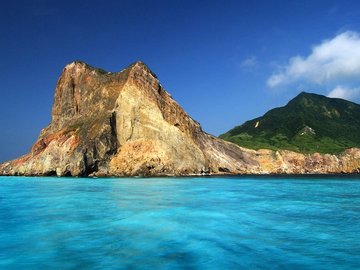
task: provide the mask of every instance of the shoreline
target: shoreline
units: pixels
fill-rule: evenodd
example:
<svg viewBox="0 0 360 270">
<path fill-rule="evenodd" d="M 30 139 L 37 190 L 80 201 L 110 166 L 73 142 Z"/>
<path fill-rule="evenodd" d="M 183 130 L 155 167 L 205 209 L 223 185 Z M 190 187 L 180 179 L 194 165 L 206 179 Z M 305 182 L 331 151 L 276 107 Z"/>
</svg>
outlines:
<svg viewBox="0 0 360 270">
<path fill-rule="evenodd" d="M 163 179 L 170 178 L 274 178 L 274 177 L 282 179 L 287 178 L 305 179 L 308 178 L 322 178 L 326 179 L 333 178 L 337 178 L 360 179 L 360 173 L 308 173 L 306 174 L 222 174 L 200 175 L 152 175 L 148 176 L 144 175 L 134 176 L 81 176 L 67 176 L 45 175 L 4 175 L 0 174 L 0 176 L 5 178 L 12 177 L 47 178 L 72 178 L 95 179 L 112 179 L 117 178 L 122 179 L 127 178 L 131 178 L 135 179 L 140 178 L 165 178 Z"/>
</svg>

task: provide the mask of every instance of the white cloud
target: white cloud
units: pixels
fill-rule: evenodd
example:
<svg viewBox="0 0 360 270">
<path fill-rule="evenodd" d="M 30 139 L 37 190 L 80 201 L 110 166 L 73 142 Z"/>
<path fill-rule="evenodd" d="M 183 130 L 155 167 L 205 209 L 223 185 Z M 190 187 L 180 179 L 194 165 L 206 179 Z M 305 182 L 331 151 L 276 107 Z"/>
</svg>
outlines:
<svg viewBox="0 0 360 270">
<path fill-rule="evenodd" d="M 257 65 L 257 61 L 256 57 L 252 56 L 250 57 L 249 57 L 245 59 L 240 63 L 240 67 L 243 68 L 251 68 Z"/>
<path fill-rule="evenodd" d="M 334 37 L 333 39 L 324 41 L 320 44 L 313 47 L 310 55 L 305 57 L 297 56 L 290 58 L 288 64 L 280 68 L 280 71 L 276 72 L 268 78 L 267 83 L 272 88 L 296 82 L 314 83 L 320 85 L 328 83 L 340 83 L 355 79 L 360 79 L 360 36 L 358 32 L 346 31 Z"/>
<path fill-rule="evenodd" d="M 348 100 L 356 99 L 356 98 L 360 97 L 360 88 L 349 88 L 341 86 L 338 86 L 333 89 L 333 90 L 329 92 L 328 97 L 336 98 L 340 98 Z"/>
</svg>

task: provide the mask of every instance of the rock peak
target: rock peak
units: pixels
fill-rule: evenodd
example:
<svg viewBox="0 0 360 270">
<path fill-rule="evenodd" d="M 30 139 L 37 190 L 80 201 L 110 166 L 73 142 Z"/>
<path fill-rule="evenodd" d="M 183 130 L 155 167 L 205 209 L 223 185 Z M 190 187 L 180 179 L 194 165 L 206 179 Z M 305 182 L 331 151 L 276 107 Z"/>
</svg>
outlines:
<svg viewBox="0 0 360 270">
<path fill-rule="evenodd" d="M 143 61 L 139 60 L 137 61 L 136 61 L 131 65 L 136 65 L 143 66 L 147 67 L 145 63 Z"/>
<path fill-rule="evenodd" d="M 99 74 L 110 74 L 113 72 L 109 72 L 100 68 L 95 67 L 90 65 L 85 62 L 81 61 L 74 61 L 68 64 L 67 64 L 63 70 L 63 72 L 69 72 L 69 71 L 76 74 L 79 73 L 81 73 L 87 71 L 91 71 L 95 72 Z"/>
<path fill-rule="evenodd" d="M 70 63 L 65 66 L 64 71 L 74 71 L 72 70 L 79 71 L 83 70 L 81 71 L 89 70 L 93 71 L 93 70 L 97 71 L 102 74 L 114 74 L 113 72 L 109 72 L 103 69 L 90 65 L 83 61 L 77 60 Z M 156 78 L 157 78 L 156 74 L 142 61 L 138 60 L 140 61 L 133 62 L 132 64 L 116 73 L 123 72 L 121 71 L 128 70 L 137 69 L 145 71 L 150 73 Z"/>
<path fill-rule="evenodd" d="M 65 66 L 65 69 L 71 69 L 77 67 L 89 67 L 91 66 L 86 63 L 82 61 L 74 61 L 70 63 Z"/>
<path fill-rule="evenodd" d="M 135 62 L 129 66 L 129 69 L 136 69 L 146 72 L 150 73 L 153 77 L 157 79 L 157 77 L 155 73 L 142 61 L 137 61 Z"/>
</svg>

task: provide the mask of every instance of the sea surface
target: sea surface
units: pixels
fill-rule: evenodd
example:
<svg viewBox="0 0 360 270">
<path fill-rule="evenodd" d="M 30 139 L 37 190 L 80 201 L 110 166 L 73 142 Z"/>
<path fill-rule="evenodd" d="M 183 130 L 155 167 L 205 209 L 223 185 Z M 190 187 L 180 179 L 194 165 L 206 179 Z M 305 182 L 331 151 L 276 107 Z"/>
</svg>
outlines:
<svg viewBox="0 0 360 270">
<path fill-rule="evenodd" d="M 343 178 L 339 177 L 323 178 L 250 177 L 206 178 L 112 178 L 105 179 L 6 177 L 0 177 L 0 269 L 360 269 L 360 178 Z"/>
</svg>

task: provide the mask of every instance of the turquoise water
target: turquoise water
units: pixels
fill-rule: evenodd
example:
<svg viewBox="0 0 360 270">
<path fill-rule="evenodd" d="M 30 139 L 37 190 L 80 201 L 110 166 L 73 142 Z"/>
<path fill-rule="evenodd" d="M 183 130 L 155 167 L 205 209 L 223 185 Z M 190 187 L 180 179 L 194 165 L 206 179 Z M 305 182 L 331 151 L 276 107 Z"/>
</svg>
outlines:
<svg viewBox="0 0 360 270">
<path fill-rule="evenodd" d="M 219 269 L 360 269 L 360 179 L 270 178 L 199 178 L 101 179 L 0 177 L 0 269 Z"/>
</svg>

